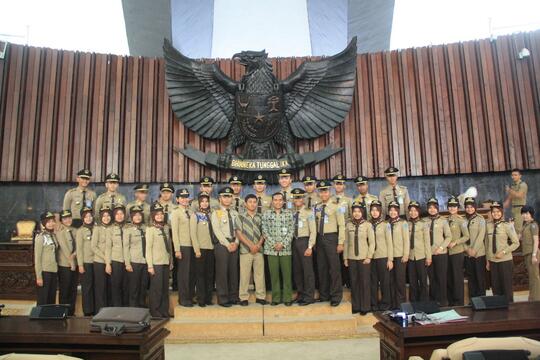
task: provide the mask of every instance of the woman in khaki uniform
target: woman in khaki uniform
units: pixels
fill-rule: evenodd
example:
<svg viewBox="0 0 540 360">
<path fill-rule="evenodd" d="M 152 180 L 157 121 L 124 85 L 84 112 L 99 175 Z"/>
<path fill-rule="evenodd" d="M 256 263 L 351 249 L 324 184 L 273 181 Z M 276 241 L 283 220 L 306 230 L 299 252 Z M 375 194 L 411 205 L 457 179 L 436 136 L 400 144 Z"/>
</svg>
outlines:
<svg viewBox="0 0 540 360">
<path fill-rule="evenodd" d="M 134 205 L 130 209 L 131 224 L 124 227 L 123 235 L 123 249 L 125 268 L 128 285 L 129 307 L 146 307 L 146 299 L 149 277 L 146 262 L 146 236 L 145 238 L 146 226 L 144 220 L 144 208 L 138 205 Z"/>
<path fill-rule="evenodd" d="M 210 197 L 205 192 L 198 195 L 198 209 L 190 219 L 190 230 L 193 248 L 195 253 L 195 262 L 196 282 L 197 300 L 200 307 L 204 307 L 207 305 L 212 305 L 212 293 L 214 285 L 214 243 L 218 240 L 212 241 L 212 231 L 210 219 Z"/>
<path fill-rule="evenodd" d="M 116 204 L 113 210 L 113 216 L 114 222 L 110 228 L 107 236 L 106 237 L 106 250 L 105 254 L 106 266 L 106 272 L 111 276 L 112 296 L 112 304 L 116 307 L 127 306 L 129 302 L 127 279 L 123 251 L 123 242 L 125 223 L 125 207 L 121 204 Z"/>
<path fill-rule="evenodd" d="M 410 201 L 408 208 L 410 237 L 409 238 L 410 244 L 409 261 L 407 266 L 409 278 L 409 298 L 411 302 L 420 301 L 428 301 L 429 299 L 427 276 L 427 268 L 432 264 L 432 257 L 429 239 L 429 231 L 425 223 L 420 217 L 420 204 L 416 201 Z"/>
<path fill-rule="evenodd" d="M 107 204 L 100 208 L 100 224 L 94 227 L 92 235 L 91 245 L 94 256 L 93 262 L 95 299 L 95 312 L 97 313 L 103 307 L 109 306 L 112 304 L 111 295 L 111 283 L 110 276 L 106 271 L 106 263 L 105 259 L 106 245 L 106 239 L 110 230 L 112 219 L 112 215 L 110 207 Z"/>
<path fill-rule="evenodd" d="M 382 211 L 382 203 L 378 200 L 373 200 L 370 205 L 370 221 L 374 232 L 375 240 L 375 248 L 371 268 L 371 307 L 373 311 L 385 311 L 389 309 L 391 301 L 390 280 L 390 275 L 393 268 L 393 250 L 392 237 L 390 225 L 384 218 Z M 381 294 L 381 300 L 378 299 L 378 292 L 380 288 Z"/>
<path fill-rule="evenodd" d="M 54 233 L 55 221 L 55 215 L 48 211 L 40 215 L 42 230 L 35 238 L 34 243 L 34 256 L 37 291 L 37 305 L 56 304 L 57 274 L 58 268 L 56 258 L 56 254 L 58 247 L 58 242 Z"/>
<path fill-rule="evenodd" d="M 467 227 L 469 234 L 469 239 L 465 244 L 466 257 L 465 265 L 468 281 L 469 298 L 486 295 L 486 261 L 485 242 L 486 222 L 484 218 L 476 212 L 476 203 L 475 198 L 467 197 L 464 201 L 467 223 Z"/>
<path fill-rule="evenodd" d="M 469 234 L 466 220 L 458 214 L 459 202 L 456 197 L 451 197 L 448 201 L 447 206 L 449 213 L 448 221 L 452 236 L 451 240 L 448 246 L 449 251 L 448 270 L 448 280 L 447 289 L 449 306 L 464 306 L 464 254 L 465 244 L 469 239 Z"/>
<path fill-rule="evenodd" d="M 362 203 L 354 202 L 351 207 L 352 211 L 352 218 L 347 224 L 343 255 L 345 267 L 349 269 L 351 284 L 351 292 L 352 312 L 364 315 L 371 310 L 370 282 L 371 268 L 370 264 L 375 250 L 375 237 L 372 225 L 363 218 L 364 208 Z"/>
<path fill-rule="evenodd" d="M 513 290 L 512 286 L 513 268 L 513 257 L 512 252 L 519 247 L 519 241 L 518 236 L 512 224 L 504 221 L 502 204 L 496 201 L 491 204 L 491 210 L 492 220 L 487 222 L 486 229 L 486 240 L 487 270 L 490 271 L 490 276 L 493 294 L 505 296 L 509 302 L 513 302 Z"/>
<path fill-rule="evenodd" d="M 59 246 L 59 250 L 57 254 L 58 268 L 59 304 L 69 304 L 70 306 L 68 313 L 71 317 L 74 313 L 77 294 L 78 274 L 77 270 L 75 229 L 72 225 L 73 222 L 71 210 L 64 210 L 60 213 L 61 227 L 56 233 Z"/>
<path fill-rule="evenodd" d="M 94 256 L 91 243 L 94 224 L 93 211 L 92 207 L 83 207 L 81 212 L 82 226 L 77 230 L 76 237 L 76 249 L 78 269 L 80 276 L 82 300 L 82 307 L 84 316 L 91 316 L 95 314 L 94 280 L 93 262 Z"/>
<path fill-rule="evenodd" d="M 399 214 L 400 208 L 399 202 L 391 201 L 388 206 L 388 214 L 393 246 L 393 269 L 391 273 L 391 283 L 390 281 L 392 299 L 391 301 L 392 309 L 396 309 L 400 307 L 400 304 L 406 301 L 406 271 L 410 248 L 409 233 L 408 224 L 406 220 L 401 219 Z"/>
<path fill-rule="evenodd" d="M 170 270 L 172 270 L 173 264 L 172 242 L 169 233 L 169 229 L 165 221 L 164 207 L 156 201 L 151 208 L 151 215 L 153 222 L 152 226 L 146 227 L 146 259 L 150 276 L 149 303 L 150 314 L 155 317 L 169 318 L 169 278 Z"/>
<path fill-rule="evenodd" d="M 529 301 L 540 301 L 540 278 L 538 260 L 539 238 L 539 229 L 538 224 L 534 219 L 534 208 L 526 205 L 521 208 L 521 215 L 523 220 L 523 224 L 521 236 L 522 246 L 522 251 L 526 268 L 528 273 L 529 285 Z"/>
</svg>

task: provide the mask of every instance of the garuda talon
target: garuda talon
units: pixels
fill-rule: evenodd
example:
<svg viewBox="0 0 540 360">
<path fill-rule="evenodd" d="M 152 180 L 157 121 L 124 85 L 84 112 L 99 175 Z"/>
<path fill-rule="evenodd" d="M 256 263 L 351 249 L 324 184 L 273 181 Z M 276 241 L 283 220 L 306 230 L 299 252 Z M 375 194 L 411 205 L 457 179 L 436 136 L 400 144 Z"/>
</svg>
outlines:
<svg viewBox="0 0 540 360">
<path fill-rule="evenodd" d="M 278 80 L 274 74 L 272 66 L 265 51 L 243 51 L 234 55 L 233 59 L 238 61 L 247 69 L 239 82 L 232 79 L 223 73 L 215 63 L 207 63 L 189 58 L 177 51 L 167 39 L 164 43 L 164 54 L 166 65 L 166 83 L 172 108 L 176 116 L 188 128 L 207 139 L 222 139 L 228 136 L 229 141 L 224 154 L 219 155 L 219 163 L 223 167 L 236 156 L 241 159 L 287 159 L 292 170 L 304 165 L 302 157 L 295 152 L 293 138 L 312 139 L 327 133 L 343 121 L 351 108 L 356 77 L 356 38 L 353 38 L 344 51 L 333 56 L 305 62 L 285 80 Z M 244 145 L 240 155 L 235 154 L 237 148 Z"/>
</svg>

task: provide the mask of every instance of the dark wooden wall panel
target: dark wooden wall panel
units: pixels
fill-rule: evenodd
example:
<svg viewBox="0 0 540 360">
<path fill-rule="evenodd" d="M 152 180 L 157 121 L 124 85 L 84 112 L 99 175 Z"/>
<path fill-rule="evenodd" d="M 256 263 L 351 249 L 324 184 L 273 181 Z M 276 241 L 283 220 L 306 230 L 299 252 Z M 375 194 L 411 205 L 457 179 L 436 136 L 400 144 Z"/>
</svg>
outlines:
<svg viewBox="0 0 540 360">
<path fill-rule="evenodd" d="M 318 151 L 329 144 L 345 147 L 343 152 L 318 165 L 299 172 L 299 176 L 309 173 L 322 178 L 341 172 L 351 177 L 361 174 L 370 177 L 380 177 L 387 166 L 396 165 L 405 176 L 415 176 L 503 171 L 513 168 L 540 169 L 540 31 L 501 37 L 494 41 L 486 40 L 360 55 L 357 59 L 357 85 L 351 110 L 344 123 L 326 135 L 311 141 L 297 141 L 298 152 Z M 87 166 L 91 168 L 97 181 L 103 181 L 107 173 L 117 171 L 125 182 L 194 182 L 205 173 L 224 181 L 229 174 L 203 167 L 173 150 L 189 144 L 204 151 L 223 152 L 227 141 L 211 141 L 200 138 L 174 118 L 166 93 L 163 59 L 118 56 L 37 48 L 10 44 L 5 58 L 0 60 L 0 182 L 64 182 L 73 180 L 78 169 Z M 276 76 L 281 79 L 292 73 L 306 58 L 272 58 Z M 238 80 L 244 73 L 244 68 L 230 60 L 216 60 L 226 74 Z M 517 53 L 526 46 L 532 54 L 528 59 L 518 60 Z"/>
</svg>

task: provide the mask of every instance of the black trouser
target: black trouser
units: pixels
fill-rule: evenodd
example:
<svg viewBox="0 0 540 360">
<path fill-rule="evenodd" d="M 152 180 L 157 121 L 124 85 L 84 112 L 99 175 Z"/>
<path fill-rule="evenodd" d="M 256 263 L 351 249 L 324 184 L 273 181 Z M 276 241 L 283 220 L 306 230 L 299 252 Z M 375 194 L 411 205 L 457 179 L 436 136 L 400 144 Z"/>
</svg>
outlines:
<svg viewBox="0 0 540 360">
<path fill-rule="evenodd" d="M 387 267 L 388 258 L 378 258 L 372 260 L 371 271 L 371 287 L 370 291 L 371 295 L 371 306 L 374 311 L 380 310 L 384 311 L 389 309 L 391 300 L 390 283 L 390 272 Z M 381 290 L 381 301 L 378 300 L 378 293 L 379 287 Z"/>
<path fill-rule="evenodd" d="M 490 276 L 493 295 L 498 295 L 505 296 L 509 302 L 513 302 L 513 260 L 508 260 L 506 261 L 498 262 L 494 262 L 490 261 Z"/>
<path fill-rule="evenodd" d="M 305 251 L 308 249 L 309 237 L 300 237 L 293 240 L 293 259 L 292 257 L 293 265 L 293 275 L 298 295 L 296 299 L 311 303 L 314 302 L 315 279 L 312 256 L 304 256 Z"/>
<path fill-rule="evenodd" d="M 469 298 L 481 296 L 486 296 L 486 256 L 481 256 L 476 258 L 474 257 L 468 257 L 465 259 L 465 263 L 468 281 Z"/>
<path fill-rule="evenodd" d="M 319 235 L 317 236 L 318 266 L 320 300 L 324 301 L 329 300 L 339 302 L 342 300 L 343 292 L 343 287 L 341 277 L 341 265 L 339 259 L 339 254 L 337 253 L 338 235 L 337 233 L 328 233 L 323 236 Z"/>
<path fill-rule="evenodd" d="M 101 308 L 109 306 L 111 303 L 109 302 L 111 290 L 111 282 L 110 277 L 105 271 L 105 263 L 93 262 L 94 276 L 95 303 L 95 312 L 98 313 Z"/>
<path fill-rule="evenodd" d="M 59 304 L 70 304 L 68 315 L 71 316 L 75 313 L 75 306 L 77 295 L 78 273 L 77 271 L 71 271 L 71 268 L 69 267 L 58 266 L 58 276 L 59 298 Z"/>
<path fill-rule="evenodd" d="M 177 272 L 178 303 L 182 305 L 191 305 L 195 290 L 195 271 L 194 252 L 192 247 L 186 246 L 181 246 L 179 251 L 181 252 L 181 259 L 177 259 Z"/>
<path fill-rule="evenodd" d="M 345 267 L 343 259 L 343 253 L 340 253 L 339 255 L 339 259 L 341 266 L 341 270 L 342 286 L 344 286 L 348 288 L 351 288 L 351 285 L 350 272 L 347 267 Z"/>
<path fill-rule="evenodd" d="M 428 269 L 428 275 L 430 286 L 430 300 L 437 301 L 439 305 L 443 307 L 447 306 L 447 281 L 448 259 L 448 254 L 441 254 L 437 255 L 432 255 L 432 265 Z"/>
<path fill-rule="evenodd" d="M 403 257 L 394 257 L 393 262 L 393 268 L 391 272 L 390 280 L 391 294 L 391 303 L 392 309 L 396 309 L 400 308 L 401 303 L 406 302 L 406 264 L 401 261 Z"/>
<path fill-rule="evenodd" d="M 149 305 L 150 314 L 154 317 L 169 318 L 169 265 L 154 265 L 153 267 L 155 275 L 150 276 Z"/>
<path fill-rule="evenodd" d="M 422 301 L 428 301 L 429 299 L 427 276 L 427 272 L 424 258 L 419 260 L 409 260 L 407 266 L 408 270 L 409 282 L 409 297 L 411 302 Z"/>
<path fill-rule="evenodd" d="M 133 263 L 132 261 L 131 265 L 133 272 L 126 272 L 125 276 L 126 274 L 129 290 L 128 289 L 129 299 L 129 307 L 146 307 L 146 298 L 149 280 L 149 276 L 146 264 L 140 263 Z"/>
<path fill-rule="evenodd" d="M 128 289 L 128 283 L 126 274 L 125 265 L 123 262 L 112 261 L 112 272 L 111 276 L 112 296 L 112 305 L 116 307 L 127 306 L 129 302 Z"/>
<path fill-rule="evenodd" d="M 215 245 L 215 255 L 216 277 L 216 286 L 219 304 L 223 304 L 231 302 L 235 302 L 239 300 L 239 265 L 238 250 L 232 253 L 229 252 L 227 248 L 219 243 Z"/>
<path fill-rule="evenodd" d="M 371 264 L 364 264 L 362 260 L 348 260 L 348 268 L 350 276 L 351 286 L 351 293 L 352 311 L 355 312 L 361 311 L 362 312 L 368 312 L 371 308 L 370 282 L 371 270 Z"/>
<path fill-rule="evenodd" d="M 197 281 L 196 282 L 197 300 L 200 305 L 204 304 L 208 305 L 212 304 L 212 293 L 214 285 L 214 261 L 215 261 L 213 249 L 200 249 L 201 255 L 199 258 L 195 258 L 195 265 Z"/>
<path fill-rule="evenodd" d="M 449 255 L 448 262 L 448 289 L 448 300 L 449 306 L 464 306 L 464 252 L 456 254 Z"/>
<path fill-rule="evenodd" d="M 56 294 L 58 281 L 57 272 L 52 272 L 42 271 L 42 276 L 43 284 L 41 287 L 37 286 L 37 305 L 41 305 L 54 304 L 56 303 Z"/>
<path fill-rule="evenodd" d="M 92 263 L 83 263 L 84 273 L 80 275 L 81 290 L 82 298 L 82 307 L 84 316 L 90 316 L 95 314 L 94 281 L 94 268 Z"/>
</svg>

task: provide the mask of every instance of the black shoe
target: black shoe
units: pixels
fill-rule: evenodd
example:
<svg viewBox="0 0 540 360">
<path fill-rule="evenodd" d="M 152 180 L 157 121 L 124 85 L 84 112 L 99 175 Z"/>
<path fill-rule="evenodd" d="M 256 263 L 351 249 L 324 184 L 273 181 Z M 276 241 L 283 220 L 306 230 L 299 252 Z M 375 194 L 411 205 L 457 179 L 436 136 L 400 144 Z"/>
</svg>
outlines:
<svg viewBox="0 0 540 360">
<path fill-rule="evenodd" d="M 267 305 L 268 303 L 266 300 L 262 299 L 256 299 L 256 303 L 263 305 Z"/>
<path fill-rule="evenodd" d="M 209 306 L 213 305 L 213 304 L 211 300 L 205 303 L 208 307 Z"/>
<path fill-rule="evenodd" d="M 365 311 L 361 311 L 359 312 L 361 316 L 364 316 L 369 312 Z"/>
<path fill-rule="evenodd" d="M 289 307 L 290 306 L 292 305 L 292 301 L 288 301 L 290 302 L 285 302 L 284 305 Z"/>
<path fill-rule="evenodd" d="M 336 307 L 340 305 L 340 301 L 331 301 L 330 304 L 332 307 Z"/>
<path fill-rule="evenodd" d="M 246 300 L 244 300 L 240 302 L 240 305 L 243 306 L 248 306 L 248 301 Z"/>
<path fill-rule="evenodd" d="M 358 310 L 353 309 L 352 312 L 352 314 L 357 314 L 361 312 Z"/>
<path fill-rule="evenodd" d="M 206 307 L 206 304 L 204 303 L 199 303 L 199 305 L 198 303 L 199 307 Z"/>
<path fill-rule="evenodd" d="M 234 305 L 239 305 L 240 303 L 240 301 L 238 300 L 234 300 L 236 301 L 230 301 L 229 304 Z"/>
<path fill-rule="evenodd" d="M 229 303 L 220 303 L 219 305 L 223 307 L 230 308 L 228 307 L 232 307 L 233 306 Z"/>
<path fill-rule="evenodd" d="M 299 303 L 299 306 L 305 306 L 315 303 L 312 301 L 304 301 L 301 303 Z"/>
<path fill-rule="evenodd" d="M 322 299 L 320 298 L 315 301 L 317 302 L 326 302 L 330 300 L 326 299 Z"/>
<path fill-rule="evenodd" d="M 189 307 L 187 308 L 192 307 L 193 307 L 193 304 L 189 303 L 185 304 L 179 304 L 184 307 Z"/>
<path fill-rule="evenodd" d="M 279 305 L 279 302 L 273 302 L 272 301 L 271 306 L 275 306 Z"/>
<path fill-rule="evenodd" d="M 302 299 L 298 299 L 293 302 L 296 303 L 301 306 L 306 302 Z"/>
</svg>

